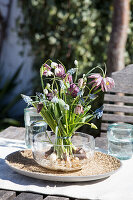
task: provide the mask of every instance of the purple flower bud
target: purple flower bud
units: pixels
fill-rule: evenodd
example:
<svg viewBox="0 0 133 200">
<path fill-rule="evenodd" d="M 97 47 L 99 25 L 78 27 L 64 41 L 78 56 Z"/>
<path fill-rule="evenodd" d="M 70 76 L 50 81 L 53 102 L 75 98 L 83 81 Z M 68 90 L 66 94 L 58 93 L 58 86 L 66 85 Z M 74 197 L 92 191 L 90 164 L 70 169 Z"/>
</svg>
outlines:
<svg viewBox="0 0 133 200">
<path fill-rule="evenodd" d="M 43 103 L 40 102 L 37 106 L 37 112 L 40 113 L 43 107 Z"/>
<path fill-rule="evenodd" d="M 81 114 L 82 113 L 83 114 L 84 113 L 83 106 L 80 104 L 79 104 L 75 107 L 74 112 L 76 114 Z"/>
<path fill-rule="evenodd" d="M 70 89 L 69 87 L 68 90 L 73 97 L 76 97 L 78 92 L 79 92 L 79 88 L 73 83 L 70 85 Z"/>
<path fill-rule="evenodd" d="M 44 70 L 43 75 L 45 75 L 46 76 L 48 71 L 51 71 L 51 67 L 49 65 L 45 64 L 42 66 L 44 66 Z"/>
<path fill-rule="evenodd" d="M 59 77 L 64 78 L 65 74 L 65 72 L 64 68 L 60 63 L 55 69 L 55 75 Z"/>
</svg>

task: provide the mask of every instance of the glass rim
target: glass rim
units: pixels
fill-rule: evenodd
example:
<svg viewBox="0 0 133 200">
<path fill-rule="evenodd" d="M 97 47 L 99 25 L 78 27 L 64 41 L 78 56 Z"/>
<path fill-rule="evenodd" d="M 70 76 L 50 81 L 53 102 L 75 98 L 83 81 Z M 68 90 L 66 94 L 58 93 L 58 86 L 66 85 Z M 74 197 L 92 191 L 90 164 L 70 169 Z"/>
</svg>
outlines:
<svg viewBox="0 0 133 200">
<path fill-rule="evenodd" d="M 59 147 L 81 147 L 86 146 L 90 144 L 95 144 L 94 141 L 93 139 L 93 141 L 89 141 L 85 143 L 81 144 L 77 144 L 65 145 L 64 144 L 60 145 L 59 145 L 55 143 L 51 143 L 48 141 L 39 141 L 39 142 L 44 144 L 44 143 L 48 145 L 46 146 L 49 146 L 54 147 L 52 146 Z M 95 147 L 94 148 L 95 150 Z"/>
<path fill-rule="evenodd" d="M 108 127 L 108 129 L 112 128 L 116 129 L 114 128 L 118 129 L 116 128 L 125 129 L 133 129 L 133 125 L 132 124 L 124 123 L 112 123 L 114 124 L 110 124 Z"/>
<path fill-rule="evenodd" d="M 24 108 L 25 113 L 26 112 L 33 111 L 35 110 L 36 112 L 36 108 L 34 107 L 28 107 Z"/>
<path fill-rule="evenodd" d="M 70 138 L 71 138 L 77 134 L 83 135 L 93 139 L 95 140 L 94 136 L 90 135 L 86 133 L 80 132 L 74 132 L 76 133 L 69 137 Z M 46 130 L 47 133 L 53 133 L 54 135 L 56 134 L 52 131 Z M 41 132 L 39 133 L 37 134 L 39 135 L 44 133 L 45 132 Z M 37 136 L 38 135 L 34 136 L 37 137 Z"/>
<path fill-rule="evenodd" d="M 90 135 L 80 132 L 75 132 L 75 134 L 71 137 L 69 138 L 71 138 L 76 135 L 76 133 L 81 135 L 81 136 L 85 134 L 86 135 L 88 136 L 86 137 L 90 140 L 88 141 L 84 141 L 83 144 L 75 144 L 77 145 L 73 144 L 73 143 L 72 141 L 72 145 L 64 145 L 66 144 L 60 145 L 57 144 L 56 146 L 73 146 L 73 145 L 76 146 L 81 146 L 89 144 L 95 144 L 95 138 L 91 135 Z M 34 136 L 34 142 L 35 140 L 40 143 L 42 142 L 43 143 L 47 143 L 49 145 L 53 145 L 56 143 L 50 143 L 50 141 L 44 141 L 43 138 L 39 138 L 39 135 L 44 135 L 42 134 L 46 132 L 41 132 L 37 134 Z M 53 134 L 53 131 L 46 131 L 51 133 L 52 132 Z M 64 138 L 63 140 L 65 140 Z M 54 135 L 55 137 L 55 134 Z"/>
</svg>

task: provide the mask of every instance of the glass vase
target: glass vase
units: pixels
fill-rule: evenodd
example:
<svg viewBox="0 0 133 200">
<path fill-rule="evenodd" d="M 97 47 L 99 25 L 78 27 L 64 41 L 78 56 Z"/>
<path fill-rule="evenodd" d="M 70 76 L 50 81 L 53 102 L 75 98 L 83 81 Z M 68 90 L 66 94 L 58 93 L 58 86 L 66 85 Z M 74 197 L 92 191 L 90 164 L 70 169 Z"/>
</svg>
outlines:
<svg viewBox="0 0 133 200">
<path fill-rule="evenodd" d="M 53 132 L 47 132 L 49 131 L 37 134 L 34 138 L 33 149 L 33 156 L 36 162 L 40 165 L 48 169 L 53 170 L 64 171 L 64 172 L 80 170 L 84 167 L 85 167 L 88 162 L 92 159 L 93 159 L 95 147 L 95 141 L 93 136 L 86 134 L 78 132 L 75 133 L 71 138 L 67 137 L 64 138 L 60 137 L 57 138 Z"/>
</svg>

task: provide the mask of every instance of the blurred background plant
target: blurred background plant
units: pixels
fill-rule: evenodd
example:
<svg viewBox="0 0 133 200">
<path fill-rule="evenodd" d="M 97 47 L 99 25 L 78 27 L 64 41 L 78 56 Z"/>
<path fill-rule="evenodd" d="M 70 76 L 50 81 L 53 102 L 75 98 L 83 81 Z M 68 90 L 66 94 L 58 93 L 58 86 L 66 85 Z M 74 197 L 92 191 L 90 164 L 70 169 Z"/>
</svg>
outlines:
<svg viewBox="0 0 133 200">
<path fill-rule="evenodd" d="M 71 67 L 75 59 L 79 60 L 80 73 L 87 72 L 89 67 L 93 67 L 97 65 L 102 64 L 107 61 L 107 45 L 110 38 L 111 27 L 112 5 L 112 1 L 106 2 L 106 1 L 101 4 L 99 0 L 82 0 L 84 1 L 76 0 L 67 1 L 57 0 L 56 1 L 52 0 L 47 1 L 45 0 L 29 0 L 27 3 L 27 0 L 20 1 L 22 7 L 24 15 L 24 23 L 19 24 L 19 17 L 17 22 L 20 28 L 19 35 L 23 38 L 27 37 L 31 43 L 33 52 L 36 57 L 34 65 L 37 69 L 46 59 L 50 58 L 59 59 L 63 62 L 65 66 Z"/>
<path fill-rule="evenodd" d="M 17 1 L 17 7 L 16 11 L 11 11 L 15 13 L 19 10 L 19 14 L 15 18 L 16 27 L 11 31 L 15 31 L 19 37 L 19 41 L 23 47 L 19 54 L 23 57 L 27 48 L 26 49 L 26 45 L 27 40 L 31 46 L 31 50 L 30 50 L 28 55 L 31 56 L 33 61 L 31 65 L 36 71 L 36 78 L 33 79 L 33 88 L 31 92 L 32 93 L 37 90 L 41 91 L 39 75 L 39 69 L 42 63 L 49 58 L 56 62 L 58 59 L 63 62 L 66 67 L 71 68 L 75 59 L 79 61 L 80 73 L 85 73 L 91 68 L 98 65 L 104 66 L 104 63 L 107 63 L 108 55 L 108 46 L 110 38 L 112 27 L 112 17 L 114 9 L 114 4 L 120 3 L 122 1 L 118 0 L 103 1 L 97 0 L 69 0 L 65 1 L 59 0 L 24 0 L 22 1 Z M 132 46 L 133 36 L 132 32 L 133 30 L 133 13 L 130 12 L 130 18 L 131 18 L 128 30 L 128 37 L 126 45 L 125 56 L 125 63 L 126 65 L 133 62 L 133 50 Z M 94 108 L 102 105 L 103 96 L 100 96 L 96 103 L 97 104 Z M 131 11 L 133 10 L 133 0 L 131 0 L 130 3 Z M 129 0 L 123 0 L 126 4 Z M 13 1 L 9 0 L 9 3 L 14 3 Z M 118 4 L 118 10 L 122 9 L 122 6 L 120 9 Z M 26 66 L 27 70 L 30 68 Z M 32 73 L 26 72 L 30 75 Z M 23 76 L 27 75 L 25 72 Z M 125 12 L 121 16 L 127 13 Z M 23 20 L 21 19 L 23 14 Z"/>
</svg>

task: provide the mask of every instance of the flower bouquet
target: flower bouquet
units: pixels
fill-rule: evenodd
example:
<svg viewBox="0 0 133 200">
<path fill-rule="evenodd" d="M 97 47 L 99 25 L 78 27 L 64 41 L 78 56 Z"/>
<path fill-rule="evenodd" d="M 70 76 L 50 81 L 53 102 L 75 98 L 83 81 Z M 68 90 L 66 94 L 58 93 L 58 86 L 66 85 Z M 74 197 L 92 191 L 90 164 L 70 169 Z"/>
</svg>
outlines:
<svg viewBox="0 0 133 200">
<path fill-rule="evenodd" d="M 86 124 L 97 130 L 97 126 L 90 121 L 94 118 L 100 118 L 103 112 L 102 107 L 92 112 L 91 103 L 97 98 L 98 94 L 101 90 L 104 92 L 114 87 L 114 83 L 113 78 L 105 77 L 106 73 L 103 69 L 98 66 L 91 70 L 87 74 L 83 74 L 81 78 L 77 79 L 78 75 L 78 61 L 74 60 L 75 68 L 70 68 L 67 72 L 65 66 L 60 62 L 56 63 L 48 59 L 40 68 L 40 74 L 43 93 L 36 93 L 36 96 L 32 98 L 23 94 L 22 96 L 28 105 L 32 105 L 36 108 L 38 113 L 40 113 L 44 120 L 49 126 L 51 128 L 52 132 L 41 135 L 35 137 L 34 153 L 33 154 L 38 163 L 45 167 L 52 169 L 68 171 L 73 170 L 77 170 L 81 169 L 82 164 L 86 163 L 92 155 L 92 153 L 90 150 L 90 145 L 88 149 L 84 145 L 80 145 L 80 140 L 76 132 L 79 128 Z M 82 134 L 83 140 L 83 144 L 89 144 L 92 140 L 91 136 L 86 134 Z M 93 71 L 97 68 L 101 72 L 94 75 Z M 79 145 L 77 148 L 77 142 Z M 42 152 L 40 157 L 40 151 Z M 74 136 L 76 138 L 73 140 Z M 41 149 L 38 151 L 39 147 Z"/>
</svg>

